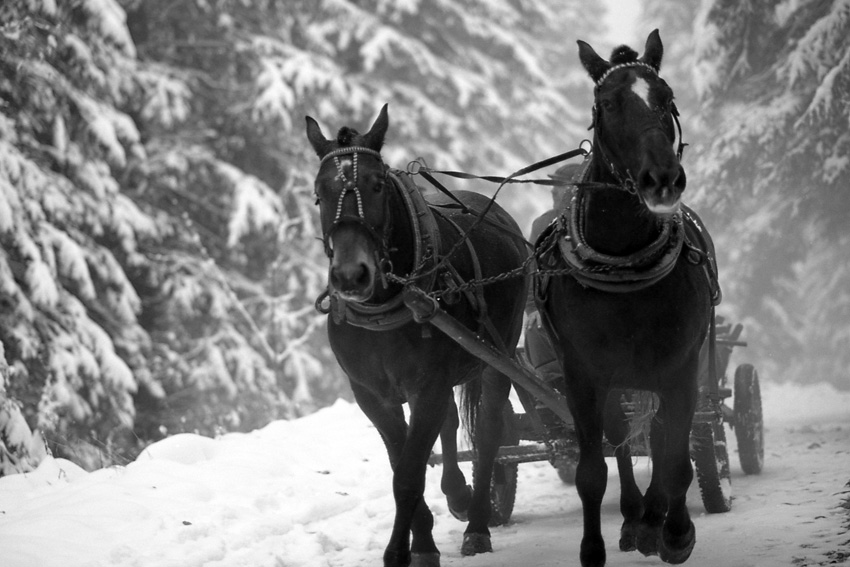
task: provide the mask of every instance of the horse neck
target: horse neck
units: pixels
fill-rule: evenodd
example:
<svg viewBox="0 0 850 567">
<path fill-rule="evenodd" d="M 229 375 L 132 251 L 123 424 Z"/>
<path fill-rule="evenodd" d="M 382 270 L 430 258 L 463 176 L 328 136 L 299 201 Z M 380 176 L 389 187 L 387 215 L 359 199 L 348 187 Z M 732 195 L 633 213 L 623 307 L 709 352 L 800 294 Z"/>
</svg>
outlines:
<svg viewBox="0 0 850 567">
<path fill-rule="evenodd" d="M 657 217 L 650 212 L 635 193 L 620 189 L 592 189 L 584 192 L 583 205 L 583 223 L 585 240 L 589 246 L 601 253 L 617 256 L 628 255 L 638 251 L 650 244 L 658 235 L 660 229 Z M 588 181 L 619 185 L 620 183 L 601 160 L 593 160 Z"/>
</svg>

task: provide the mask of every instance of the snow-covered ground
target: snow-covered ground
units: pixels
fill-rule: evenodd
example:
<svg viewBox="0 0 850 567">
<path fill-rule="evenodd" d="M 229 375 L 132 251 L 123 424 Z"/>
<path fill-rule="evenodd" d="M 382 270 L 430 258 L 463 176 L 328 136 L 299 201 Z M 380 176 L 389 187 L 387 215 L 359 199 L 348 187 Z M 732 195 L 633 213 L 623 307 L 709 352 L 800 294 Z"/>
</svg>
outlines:
<svg viewBox="0 0 850 567">
<path fill-rule="evenodd" d="M 313 415 L 292 422 L 277 422 L 249 434 L 228 434 L 216 439 L 181 434 L 151 446 L 132 464 L 87 473 L 65 460 L 48 459 L 36 472 L 0 479 L 0 565 L 7 567 L 146 566 L 167 567 L 290 567 L 378 565 L 390 530 L 393 509 L 389 468 L 380 438 L 356 406 L 341 402 Z M 762 476 L 743 476 L 730 434 L 735 499 L 731 513 L 706 516 L 695 487 L 689 501 L 697 531 L 697 544 L 688 565 L 695 567 L 806 566 L 846 561 L 850 550 L 847 510 L 839 506 L 847 496 L 850 473 L 850 392 L 838 392 L 827 386 L 763 385 L 766 427 L 766 465 Z M 545 463 L 521 464 L 517 502 L 511 524 L 492 530 L 495 553 L 469 558 L 460 557 L 459 548 L 464 525 L 449 515 L 439 489 L 439 469 L 430 469 L 426 496 L 436 517 L 435 535 L 444 566 L 478 567 L 576 565 L 581 528 L 580 504 L 573 487 L 561 483 L 554 469 Z M 610 565 L 661 565 L 660 560 L 616 551 L 618 524 L 616 467 L 612 465 L 603 518 Z M 641 484 L 649 480 L 644 458 L 636 464 Z"/>
</svg>

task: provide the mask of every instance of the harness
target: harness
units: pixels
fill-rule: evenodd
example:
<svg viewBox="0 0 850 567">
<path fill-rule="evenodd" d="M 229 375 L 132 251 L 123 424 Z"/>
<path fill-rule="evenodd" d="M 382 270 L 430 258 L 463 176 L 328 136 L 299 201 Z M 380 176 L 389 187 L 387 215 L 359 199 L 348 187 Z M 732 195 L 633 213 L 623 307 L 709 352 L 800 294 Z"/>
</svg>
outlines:
<svg viewBox="0 0 850 567">
<path fill-rule="evenodd" d="M 485 329 L 500 350 L 508 351 L 488 314 L 483 292 L 483 275 L 477 251 L 463 230 L 440 205 L 427 203 L 417 185 L 413 182 L 411 173 L 385 167 L 387 181 L 401 197 L 413 231 L 414 251 L 413 271 L 404 277 L 391 273 L 392 266 L 388 256 L 389 229 L 385 227 L 383 234 L 379 234 L 366 220 L 358 184 L 358 154 L 364 153 L 381 158 L 380 153 L 366 147 L 354 146 L 335 149 L 323 157 L 321 163 L 333 159 L 338 172 L 336 178 L 343 186 L 337 201 L 333 222 L 323 236 L 326 255 L 330 258 L 334 255 L 329 243 L 333 232 L 343 222 L 355 222 L 366 228 L 376 240 L 380 239 L 382 246 L 378 263 L 385 281 L 412 283 L 425 292 L 439 295 L 446 304 L 456 304 L 463 294 L 476 314 L 480 330 Z M 357 327 L 375 331 L 392 331 L 414 320 L 414 313 L 404 304 L 404 294 L 397 293 L 384 303 L 376 304 L 349 301 L 327 288 L 314 302 L 319 313 L 330 314 L 337 324 L 344 322 Z M 447 256 L 440 257 L 441 241 L 437 217 L 456 230 L 460 238 L 458 242 L 467 246 L 473 270 L 473 280 L 466 282 Z M 342 215 L 344 199 L 350 191 L 355 195 L 358 216 Z M 348 179 L 339 159 L 343 155 L 352 155 L 352 179 Z M 428 337 L 431 328 L 423 326 L 423 334 Z M 440 287 L 439 292 L 434 292 L 434 287 Z M 391 272 L 385 275 L 383 269 L 387 269 Z M 473 213 L 464 207 L 463 212 Z"/>
<path fill-rule="evenodd" d="M 336 149 L 330 152 L 321 159 L 320 168 L 326 161 L 333 160 L 338 173 L 335 179 L 339 180 L 342 185 L 342 190 L 338 198 L 336 211 L 332 224 L 323 234 L 323 244 L 327 258 L 333 258 L 333 251 L 330 246 L 331 237 L 334 231 L 344 222 L 354 222 L 362 226 L 378 241 L 382 243 L 382 255 L 387 258 L 387 249 L 386 242 L 388 229 L 384 235 L 378 235 L 374 228 L 366 221 L 363 206 L 362 198 L 357 183 L 359 178 L 358 173 L 358 155 L 363 154 L 372 155 L 383 163 L 380 153 L 370 148 L 359 146 L 350 146 Z M 350 191 L 355 195 L 358 216 L 342 215 L 345 198 Z M 352 155 L 353 179 L 347 179 L 339 157 L 343 155 Z"/>
<path fill-rule="evenodd" d="M 624 256 L 615 256 L 604 254 L 592 248 L 586 241 L 584 235 L 584 193 L 573 184 L 567 207 L 556 219 L 558 233 L 563 235 L 558 241 L 558 248 L 564 261 L 574 270 L 571 275 L 584 286 L 612 292 L 627 292 L 639 290 L 655 284 L 671 272 L 682 249 L 684 241 L 684 231 L 681 211 L 660 221 L 660 230 L 656 239 L 638 252 Z"/>
</svg>

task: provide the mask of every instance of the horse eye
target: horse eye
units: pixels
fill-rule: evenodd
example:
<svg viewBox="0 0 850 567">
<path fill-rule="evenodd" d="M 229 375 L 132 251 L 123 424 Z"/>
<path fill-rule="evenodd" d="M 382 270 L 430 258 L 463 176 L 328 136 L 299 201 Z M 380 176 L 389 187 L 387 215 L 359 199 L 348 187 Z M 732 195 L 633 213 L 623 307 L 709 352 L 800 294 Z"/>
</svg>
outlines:
<svg viewBox="0 0 850 567">
<path fill-rule="evenodd" d="M 611 101 L 606 99 L 601 99 L 599 105 L 600 103 L 601 108 L 606 111 L 609 111 L 613 110 L 614 106 L 612 102 Z"/>
</svg>

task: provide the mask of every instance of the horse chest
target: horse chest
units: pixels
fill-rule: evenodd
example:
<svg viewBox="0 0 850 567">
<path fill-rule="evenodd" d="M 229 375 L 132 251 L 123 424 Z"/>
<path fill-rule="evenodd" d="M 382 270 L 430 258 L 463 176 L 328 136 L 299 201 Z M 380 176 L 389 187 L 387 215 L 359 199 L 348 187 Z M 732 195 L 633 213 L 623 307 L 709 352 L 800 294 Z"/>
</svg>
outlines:
<svg viewBox="0 0 850 567">
<path fill-rule="evenodd" d="M 676 293 L 672 290 L 682 288 L 675 271 L 668 282 L 663 281 L 644 291 L 625 294 L 606 293 L 586 288 L 565 277 L 552 291 L 551 304 L 561 316 L 551 319 L 558 335 L 569 345 L 566 362 L 568 366 L 581 367 L 620 385 L 627 385 L 638 376 L 661 376 L 673 375 L 681 369 L 691 355 L 702 343 L 708 323 L 708 304 L 700 308 L 705 294 L 691 293 Z M 705 312 L 705 317 L 692 317 L 694 312 Z"/>
</svg>

